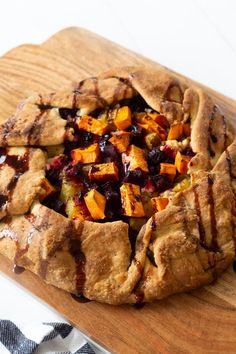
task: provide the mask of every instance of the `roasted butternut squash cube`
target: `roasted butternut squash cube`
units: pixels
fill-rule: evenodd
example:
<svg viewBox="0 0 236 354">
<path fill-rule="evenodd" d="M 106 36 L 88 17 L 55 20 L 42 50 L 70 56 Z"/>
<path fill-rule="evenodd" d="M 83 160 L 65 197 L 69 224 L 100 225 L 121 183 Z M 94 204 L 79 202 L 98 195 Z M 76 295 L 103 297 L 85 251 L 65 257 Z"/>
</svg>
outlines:
<svg viewBox="0 0 236 354">
<path fill-rule="evenodd" d="M 169 199 L 165 197 L 153 197 L 151 200 L 152 203 L 153 213 L 156 213 L 157 212 L 165 209 L 169 202 Z"/>
<path fill-rule="evenodd" d="M 175 158 L 175 165 L 179 173 L 184 174 L 186 174 L 188 170 L 188 164 L 192 157 L 183 155 L 178 151 Z"/>
<path fill-rule="evenodd" d="M 140 190 L 140 186 L 128 183 L 124 183 L 120 188 L 121 198 L 123 210 L 124 215 L 135 217 L 141 217 L 145 216 L 145 214 L 142 202 Z"/>
<path fill-rule="evenodd" d="M 136 117 L 136 121 L 137 121 L 139 126 L 146 130 L 148 132 L 154 132 L 158 133 L 159 136 L 161 141 L 163 141 L 165 140 L 167 135 L 165 129 L 164 129 L 150 116 L 151 112 L 150 114 L 144 113 L 137 113 L 135 117 Z"/>
<path fill-rule="evenodd" d="M 71 156 L 73 160 L 73 164 L 81 163 L 82 164 L 94 163 L 98 161 L 100 153 L 99 145 L 96 142 L 95 144 L 91 144 L 90 146 L 84 149 L 80 149 L 80 148 L 72 150 L 71 152 Z"/>
<path fill-rule="evenodd" d="M 117 127 L 116 126 L 114 123 L 115 118 L 117 114 L 119 108 L 117 107 L 113 107 L 112 109 L 108 109 L 108 108 L 102 111 L 98 116 L 98 120 L 104 122 L 106 125 L 107 123 L 108 131 L 108 132 L 115 131 Z"/>
<path fill-rule="evenodd" d="M 88 174 L 90 180 L 93 181 L 107 181 L 105 180 L 113 181 L 117 181 L 119 178 L 118 173 L 118 169 L 114 162 L 109 163 L 97 164 L 96 164 L 91 167 Z"/>
<path fill-rule="evenodd" d="M 51 194 L 55 192 L 56 190 L 51 184 L 48 180 L 46 177 L 45 180 L 44 178 L 41 184 L 42 190 L 43 188 L 43 192 L 40 196 L 40 199 L 41 201 Z"/>
<path fill-rule="evenodd" d="M 92 189 L 85 195 L 84 199 L 87 207 L 91 215 L 94 220 L 103 219 L 105 218 L 105 211 L 106 199 L 104 196 L 94 189 Z"/>
<path fill-rule="evenodd" d="M 139 169 L 143 171 L 144 172 L 148 172 L 148 165 L 146 160 L 144 154 L 143 150 L 141 148 L 134 146 L 136 145 L 132 145 L 128 148 L 127 152 L 128 153 L 124 155 L 124 157 L 123 161 L 125 161 L 129 162 L 129 170 L 134 170 Z"/>
<path fill-rule="evenodd" d="M 66 206 L 66 213 L 70 219 L 74 220 L 78 220 L 82 221 L 87 220 L 92 220 L 92 218 L 88 210 L 84 201 L 83 200 L 78 204 L 76 204 L 73 198 L 71 198 L 67 201 Z"/>
<path fill-rule="evenodd" d="M 121 132 L 117 132 L 113 133 L 113 135 L 109 140 L 109 142 L 113 144 L 118 152 L 121 153 L 125 152 L 126 151 L 129 144 L 130 138 L 130 134 L 129 132 L 119 131 Z"/>
<path fill-rule="evenodd" d="M 78 118 L 77 122 L 76 122 L 79 129 L 101 136 L 106 133 L 108 127 L 106 123 L 105 122 L 91 117 L 86 115 L 85 115 L 80 118 Z"/>
<path fill-rule="evenodd" d="M 177 140 L 181 138 L 183 134 L 183 123 L 181 122 L 175 122 L 171 125 L 168 135 L 167 140 Z"/>
<path fill-rule="evenodd" d="M 115 118 L 114 121 L 114 123 L 118 129 L 123 130 L 124 130 L 129 127 L 132 123 L 132 114 L 130 109 L 128 106 L 124 106 L 120 108 L 119 108 Z"/>
<path fill-rule="evenodd" d="M 148 113 L 148 117 L 149 116 L 157 123 L 163 128 L 165 129 L 169 127 L 169 123 L 166 117 L 160 114 L 156 113 Z"/>
<path fill-rule="evenodd" d="M 160 174 L 167 174 L 170 180 L 173 180 L 175 178 L 176 172 L 176 166 L 172 164 L 168 163 L 161 163 L 160 166 Z"/>
<path fill-rule="evenodd" d="M 191 132 L 191 130 L 190 123 L 184 123 L 183 126 L 184 134 L 186 138 L 190 136 Z"/>
</svg>

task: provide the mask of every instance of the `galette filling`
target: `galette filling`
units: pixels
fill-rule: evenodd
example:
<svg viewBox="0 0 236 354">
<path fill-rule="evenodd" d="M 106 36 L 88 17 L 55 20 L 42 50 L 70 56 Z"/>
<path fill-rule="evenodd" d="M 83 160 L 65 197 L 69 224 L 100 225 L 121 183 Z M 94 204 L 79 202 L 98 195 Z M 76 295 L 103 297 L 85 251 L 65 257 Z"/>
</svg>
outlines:
<svg viewBox="0 0 236 354">
<path fill-rule="evenodd" d="M 174 194 L 189 187 L 190 183 L 190 178 L 188 174 L 188 165 L 194 154 L 191 148 L 190 139 L 190 122 L 175 121 L 170 125 L 165 116 L 151 109 L 140 97 L 121 102 L 115 106 L 93 112 L 88 115 L 80 115 L 78 111 L 70 109 L 60 109 L 60 116 L 67 120 L 67 128 L 73 128 L 74 134 L 74 140 L 59 146 L 52 146 L 47 148 L 49 158 L 47 166 L 45 188 L 48 194 L 42 203 L 73 220 L 89 220 L 99 222 L 122 220 L 128 223 L 130 227 L 130 233 L 137 233 L 148 218 L 157 212 L 166 208 Z"/>
</svg>

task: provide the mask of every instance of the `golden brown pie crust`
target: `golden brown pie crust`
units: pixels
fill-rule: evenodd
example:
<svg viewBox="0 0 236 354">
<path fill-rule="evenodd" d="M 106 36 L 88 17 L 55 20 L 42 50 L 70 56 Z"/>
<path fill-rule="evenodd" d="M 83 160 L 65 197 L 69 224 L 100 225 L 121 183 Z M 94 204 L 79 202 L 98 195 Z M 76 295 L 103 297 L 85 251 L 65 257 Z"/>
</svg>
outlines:
<svg viewBox="0 0 236 354">
<path fill-rule="evenodd" d="M 12 150 L 19 155 L 26 153 L 30 155 L 28 167 L 18 177 L 11 195 L 7 195 L 6 189 L 13 177 L 14 172 L 8 164 L 3 162 L 0 172 L 0 195 L 4 194 L 9 199 L 0 210 L 0 253 L 6 256 L 16 264 L 32 271 L 49 283 L 70 292 L 83 294 L 87 299 L 113 304 L 145 302 L 161 299 L 171 294 L 197 288 L 213 281 L 235 259 L 236 237 L 235 233 L 236 147 L 235 136 L 236 122 L 230 120 L 205 92 L 195 87 L 190 87 L 165 70 L 148 67 L 126 67 L 112 70 L 95 78 L 86 79 L 78 84 L 74 91 L 67 90 L 49 95 L 37 95 L 29 98 L 20 104 L 15 115 L 0 125 L 0 146 L 9 148 L 9 155 Z M 141 95 L 150 107 L 166 116 L 168 120 L 191 121 L 191 139 L 192 149 L 196 154 L 191 161 L 192 185 L 184 191 L 177 193 L 166 209 L 155 214 L 140 230 L 136 243 L 135 253 L 132 257 L 127 224 L 121 221 L 102 223 L 73 221 L 40 204 L 41 184 L 45 174 L 46 154 L 40 147 L 59 144 L 71 138 L 72 132 L 66 128 L 66 124 L 59 114 L 59 108 L 73 108 L 87 114 L 92 111 L 137 95 Z M 42 114 L 39 107 L 48 104 L 48 109 Z M 154 258 L 152 262 L 148 256 L 149 249 L 153 252 Z M 28 148 L 31 144 L 38 148 Z"/>
</svg>

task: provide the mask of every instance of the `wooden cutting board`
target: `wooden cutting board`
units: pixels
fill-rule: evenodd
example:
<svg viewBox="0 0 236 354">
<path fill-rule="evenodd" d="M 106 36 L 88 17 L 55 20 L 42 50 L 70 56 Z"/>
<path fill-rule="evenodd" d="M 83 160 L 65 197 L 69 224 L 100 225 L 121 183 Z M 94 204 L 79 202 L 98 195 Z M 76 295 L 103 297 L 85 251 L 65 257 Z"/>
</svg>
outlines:
<svg viewBox="0 0 236 354">
<path fill-rule="evenodd" d="M 236 275 L 231 266 L 215 284 L 187 294 L 172 296 L 165 300 L 146 305 L 138 310 L 130 306 L 121 306 L 117 307 L 90 302 L 82 304 L 73 300 L 69 294 L 46 284 L 33 274 L 27 271 L 17 275 L 12 272 L 12 264 L 5 258 L 0 256 L 0 270 L 19 283 L 57 310 L 74 325 L 87 335 L 112 352 L 125 353 L 236 353 Z M 55 35 L 40 46 L 32 45 L 24 45 L 10 51 L 0 59 L 0 119 L 4 119 L 14 112 L 15 106 L 21 99 L 35 91 L 54 91 L 77 82 L 81 79 L 107 69 L 112 66 L 146 64 L 152 62 L 147 59 L 83 29 L 75 28 L 68 28 Z M 236 101 L 228 98 L 207 88 L 210 94 L 225 107 L 227 114 L 236 115 Z"/>
</svg>

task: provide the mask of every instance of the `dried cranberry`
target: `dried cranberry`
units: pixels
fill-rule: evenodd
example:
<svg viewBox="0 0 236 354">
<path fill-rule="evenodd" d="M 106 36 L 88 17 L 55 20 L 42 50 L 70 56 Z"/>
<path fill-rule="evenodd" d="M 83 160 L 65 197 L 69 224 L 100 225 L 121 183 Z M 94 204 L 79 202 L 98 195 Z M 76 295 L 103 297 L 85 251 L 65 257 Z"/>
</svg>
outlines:
<svg viewBox="0 0 236 354">
<path fill-rule="evenodd" d="M 86 147 L 88 146 L 94 142 L 94 136 L 95 138 L 94 134 L 93 134 L 89 132 L 82 131 L 80 130 L 78 134 L 77 141 L 77 147 Z"/>
<path fill-rule="evenodd" d="M 152 167 L 157 167 L 159 164 L 165 160 L 165 157 L 163 151 L 162 151 L 158 148 L 153 148 L 148 154 L 147 159 L 149 167 L 154 166 Z"/>
<path fill-rule="evenodd" d="M 68 160 L 67 156 L 63 155 L 61 155 L 54 158 L 47 167 L 46 176 L 49 181 L 53 184 L 58 184 L 60 177 L 61 170 L 62 170 L 68 161 Z"/>
<path fill-rule="evenodd" d="M 73 180 L 76 179 L 81 179 L 83 176 L 82 166 L 80 164 L 74 165 L 71 164 L 73 163 L 69 163 L 64 170 L 66 177 Z"/>
<path fill-rule="evenodd" d="M 142 148 L 143 136 L 143 129 L 139 126 L 135 125 L 131 125 L 131 128 L 130 126 L 129 130 L 131 133 L 131 137 L 130 144 L 133 144 L 137 146 L 141 146 Z"/>
<path fill-rule="evenodd" d="M 155 192 L 156 188 L 156 186 L 152 178 L 151 177 L 149 178 L 145 181 L 145 184 L 142 190 L 144 192 L 151 193 Z"/>
<path fill-rule="evenodd" d="M 87 189 L 97 189 L 98 187 L 98 185 L 94 182 L 90 182 L 86 175 L 84 174 L 81 163 L 73 166 L 71 162 L 65 169 L 65 173 L 66 177 L 76 183 L 81 182 L 82 182 Z"/>
<path fill-rule="evenodd" d="M 120 194 L 118 190 L 116 190 L 117 187 L 118 186 L 111 182 L 107 182 L 101 186 L 101 191 L 104 196 L 105 196 L 107 201 L 106 206 L 106 214 L 107 216 L 112 215 L 119 214 L 121 209 L 121 199 Z"/>
<path fill-rule="evenodd" d="M 107 200 L 111 200 L 115 201 L 119 199 L 120 199 L 119 193 L 116 191 L 116 187 L 114 183 L 110 182 L 105 182 L 101 187 L 103 193 Z"/>
<path fill-rule="evenodd" d="M 163 174 L 161 175 L 152 176 L 152 179 L 155 185 L 157 193 L 161 193 L 168 189 L 172 187 L 172 182 L 169 180 L 167 175 Z"/>
<path fill-rule="evenodd" d="M 144 182 L 144 172 L 143 174 L 142 170 L 137 169 L 135 170 L 129 171 L 129 170 L 126 172 L 123 180 L 124 183 L 129 183 L 136 184 L 142 186 Z"/>
<path fill-rule="evenodd" d="M 48 167 L 48 169 L 60 169 L 65 168 L 63 167 L 67 164 L 68 160 L 68 157 L 64 155 L 60 155 L 58 156 L 53 158 Z"/>
<path fill-rule="evenodd" d="M 114 162 L 119 163 L 120 161 L 120 156 L 115 148 L 110 142 L 104 140 L 99 143 L 101 152 L 102 152 L 102 155 L 104 162 Z"/>
<path fill-rule="evenodd" d="M 162 151 L 164 154 L 165 158 L 164 159 L 166 163 L 167 161 L 167 159 L 170 158 L 172 160 L 174 160 L 176 155 L 176 149 L 173 148 L 168 145 L 165 145 L 162 150 Z"/>
</svg>

